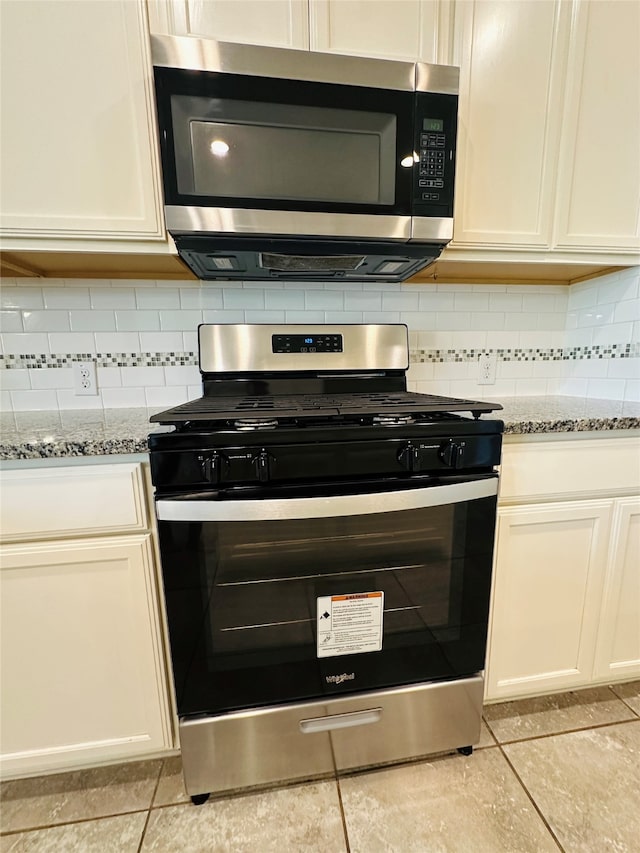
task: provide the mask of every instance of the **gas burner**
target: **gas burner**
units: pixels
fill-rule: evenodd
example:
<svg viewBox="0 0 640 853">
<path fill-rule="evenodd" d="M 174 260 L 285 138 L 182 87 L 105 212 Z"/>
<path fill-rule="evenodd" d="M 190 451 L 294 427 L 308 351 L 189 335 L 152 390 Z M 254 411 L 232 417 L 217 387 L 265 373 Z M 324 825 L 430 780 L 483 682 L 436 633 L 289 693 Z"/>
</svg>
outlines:
<svg viewBox="0 0 640 853">
<path fill-rule="evenodd" d="M 373 415 L 372 423 L 387 427 L 400 426 L 411 424 L 415 422 L 414 418 L 409 414 L 379 414 L 374 416 Z"/>
<path fill-rule="evenodd" d="M 237 429 L 242 431 L 265 430 L 276 429 L 279 420 L 271 418 L 242 418 L 234 421 L 234 425 Z"/>
</svg>

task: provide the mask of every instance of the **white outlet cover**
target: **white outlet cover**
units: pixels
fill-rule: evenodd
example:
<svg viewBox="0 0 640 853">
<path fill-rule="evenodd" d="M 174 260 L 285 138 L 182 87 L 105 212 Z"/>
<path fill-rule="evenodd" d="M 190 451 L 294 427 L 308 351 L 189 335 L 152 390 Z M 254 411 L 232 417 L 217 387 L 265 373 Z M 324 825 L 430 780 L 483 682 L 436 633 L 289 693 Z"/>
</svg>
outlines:
<svg viewBox="0 0 640 853">
<path fill-rule="evenodd" d="M 78 396 L 94 396 L 98 395 L 97 380 L 96 362 L 91 361 L 89 362 L 73 362 L 74 393 Z"/>
</svg>

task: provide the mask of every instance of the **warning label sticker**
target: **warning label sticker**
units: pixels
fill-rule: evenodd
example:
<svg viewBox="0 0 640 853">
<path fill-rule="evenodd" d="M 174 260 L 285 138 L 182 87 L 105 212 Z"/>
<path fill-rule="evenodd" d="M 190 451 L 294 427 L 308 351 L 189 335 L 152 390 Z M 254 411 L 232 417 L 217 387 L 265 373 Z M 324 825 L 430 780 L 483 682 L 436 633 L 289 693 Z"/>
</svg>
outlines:
<svg viewBox="0 0 640 853">
<path fill-rule="evenodd" d="M 321 658 L 382 650 L 384 594 L 382 591 L 317 597 L 317 657 Z"/>
</svg>

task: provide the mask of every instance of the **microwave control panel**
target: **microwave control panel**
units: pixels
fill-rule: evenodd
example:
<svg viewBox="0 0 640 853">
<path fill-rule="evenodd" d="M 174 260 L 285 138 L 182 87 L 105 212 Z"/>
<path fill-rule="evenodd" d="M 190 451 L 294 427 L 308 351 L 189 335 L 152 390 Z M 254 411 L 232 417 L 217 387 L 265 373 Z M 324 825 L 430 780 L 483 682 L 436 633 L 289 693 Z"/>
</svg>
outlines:
<svg viewBox="0 0 640 853">
<path fill-rule="evenodd" d="M 414 207 L 417 212 L 429 213 L 431 208 L 435 208 L 433 212 L 444 213 L 443 206 L 447 208 L 446 215 L 452 215 L 455 156 L 456 116 L 457 98 L 451 96 L 430 94 L 420 96 L 418 103 L 420 107 L 416 116 L 416 130 L 415 149 L 417 156 L 414 166 Z"/>
</svg>

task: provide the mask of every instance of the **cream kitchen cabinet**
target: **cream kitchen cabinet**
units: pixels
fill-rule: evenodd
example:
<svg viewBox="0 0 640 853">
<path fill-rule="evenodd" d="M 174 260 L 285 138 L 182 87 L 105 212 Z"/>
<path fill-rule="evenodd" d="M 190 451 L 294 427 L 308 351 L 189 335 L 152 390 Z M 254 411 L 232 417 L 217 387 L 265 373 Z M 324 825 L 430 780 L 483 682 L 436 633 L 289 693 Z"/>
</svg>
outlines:
<svg viewBox="0 0 640 853">
<path fill-rule="evenodd" d="M 503 460 L 486 683 L 487 700 L 501 700 L 638 677 L 640 673 L 640 497 L 640 442 L 636 437 L 505 444 Z"/>
<path fill-rule="evenodd" d="M 0 760 L 3 777 L 15 777 L 162 753 L 174 747 L 155 556 L 145 495 L 145 477 L 141 464 L 112 464 L 12 470 L 1 472 L 1 512 L 3 544 L 0 548 L 0 688 Z"/>
<path fill-rule="evenodd" d="M 444 61 L 448 48 L 451 4 L 442 0 L 204 0 L 148 0 L 151 32 L 214 38 L 219 40 L 386 58 L 433 62 Z"/>
<path fill-rule="evenodd" d="M 131 242 L 142 241 L 147 252 L 161 251 L 166 242 L 162 211 L 151 67 L 144 0 L 115 0 L 79 3 L 72 0 L 27 0 L 2 4 L 1 52 L 1 138 L 2 148 L 0 233 L 3 251 L 33 248 L 83 251 L 93 243 L 104 251 L 132 249 Z"/>
<path fill-rule="evenodd" d="M 640 101 L 640 4 L 614 0 L 521 0 L 459 0 L 455 3 L 453 62 L 461 66 L 460 122 L 454 238 L 446 257 L 470 260 L 474 249 L 482 249 L 485 259 L 533 260 L 543 252 L 552 260 L 590 259 L 604 263 L 637 263 L 639 255 L 640 113 L 629 106 Z"/>
</svg>

